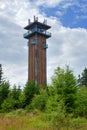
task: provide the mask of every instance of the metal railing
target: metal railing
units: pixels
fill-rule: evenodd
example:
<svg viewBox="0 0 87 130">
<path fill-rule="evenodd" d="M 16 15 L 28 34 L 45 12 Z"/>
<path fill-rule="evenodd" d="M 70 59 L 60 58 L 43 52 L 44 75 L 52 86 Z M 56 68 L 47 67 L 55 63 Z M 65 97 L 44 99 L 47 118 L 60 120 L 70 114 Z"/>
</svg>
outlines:
<svg viewBox="0 0 87 130">
<path fill-rule="evenodd" d="M 33 29 L 35 30 L 29 31 L 22 36 L 27 37 L 30 35 L 35 32 L 39 32 L 38 33 L 46 35 L 51 36 L 51 33 L 46 31 L 42 31 L 38 29 Z"/>
</svg>

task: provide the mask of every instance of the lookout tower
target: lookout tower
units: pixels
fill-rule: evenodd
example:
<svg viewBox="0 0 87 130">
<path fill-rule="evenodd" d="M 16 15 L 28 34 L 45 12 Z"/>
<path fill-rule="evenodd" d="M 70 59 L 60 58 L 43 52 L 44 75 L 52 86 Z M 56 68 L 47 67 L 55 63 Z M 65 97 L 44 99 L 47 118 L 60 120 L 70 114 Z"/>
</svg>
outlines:
<svg viewBox="0 0 87 130">
<path fill-rule="evenodd" d="M 38 17 L 35 17 L 34 15 L 34 20 L 32 23 L 29 18 L 28 23 L 29 24 L 25 27 L 23 28 L 27 30 L 27 33 L 24 34 L 24 39 L 25 37 L 28 41 L 28 78 L 29 82 L 31 80 L 36 82 L 34 83 L 38 83 L 41 87 L 42 86 L 46 85 L 46 50 L 48 47 L 48 45 L 46 43 L 46 39 L 50 38 L 51 37 L 51 33 L 47 32 L 47 30 L 51 28 L 48 24 L 47 26 L 47 21 L 45 20 L 42 22 L 44 23 L 38 22 Z"/>
</svg>

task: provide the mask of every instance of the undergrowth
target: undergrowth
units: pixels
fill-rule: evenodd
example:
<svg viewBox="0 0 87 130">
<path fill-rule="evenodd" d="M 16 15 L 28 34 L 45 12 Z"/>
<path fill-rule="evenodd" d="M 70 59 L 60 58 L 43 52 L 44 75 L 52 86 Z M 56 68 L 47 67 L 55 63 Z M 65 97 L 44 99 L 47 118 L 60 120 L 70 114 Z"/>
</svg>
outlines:
<svg viewBox="0 0 87 130">
<path fill-rule="evenodd" d="M 53 125 L 53 116 L 52 114 L 44 113 L 40 111 L 36 110 L 28 112 L 25 110 L 19 109 L 17 110 L 12 112 L 6 113 L 1 113 L 0 116 L 0 130 L 87 130 L 87 119 L 85 118 L 77 117 L 79 118 L 73 118 L 72 116 L 68 116 L 63 119 L 59 121 L 54 123 L 54 124 L 57 123 L 57 125 Z"/>
</svg>

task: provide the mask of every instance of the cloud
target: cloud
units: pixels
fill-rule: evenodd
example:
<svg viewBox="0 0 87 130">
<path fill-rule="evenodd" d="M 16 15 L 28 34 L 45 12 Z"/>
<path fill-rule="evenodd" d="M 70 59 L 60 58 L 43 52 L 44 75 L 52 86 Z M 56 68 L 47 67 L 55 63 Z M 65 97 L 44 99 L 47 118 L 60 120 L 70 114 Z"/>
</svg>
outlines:
<svg viewBox="0 0 87 130">
<path fill-rule="evenodd" d="M 72 7 L 73 12 L 76 14 L 76 20 L 87 19 L 87 14 L 86 16 L 87 12 L 87 1 L 83 0 L 85 1 L 79 1 L 74 4 L 76 5 Z"/>
<path fill-rule="evenodd" d="M 32 1 L 36 4 L 35 5 L 39 6 L 50 7 L 56 7 L 59 3 L 63 1 L 64 0 L 49 0 L 51 1 L 47 0 L 36 0 Z"/>
<path fill-rule="evenodd" d="M 23 31 L 21 27 L 9 21 L 8 21 L 4 18 L 3 17 L 1 21 L 0 19 L 0 26 L 1 30 L 0 35 L 0 62 L 3 66 L 5 77 L 6 77 L 10 80 L 11 84 L 17 83 L 22 81 L 22 83 L 25 83 L 25 80 L 27 80 L 27 75 L 25 74 L 27 69 L 27 51 L 25 41 L 23 38 Z M 26 67 L 26 71 L 25 69 Z"/>
<path fill-rule="evenodd" d="M 0 3 L 0 9 L 4 10 L 3 9 L 5 8 L 5 4 L 4 3 Z"/>
<path fill-rule="evenodd" d="M 83 68 L 85 68 L 87 65 L 86 55 L 87 51 L 87 43 L 86 45 L 87 37 L 87 31 L 86 29 L 78 28 L 74 28 L 74 29 L 63 27 L 60 23 L 60 25 L 59 27 L 59 23 L 55 22 L 54 22 L 53 26 L 52 24 L 53 31 L 51 40 L 48 41 L 49 46 L 48 53 L 48 79 L 50 82 L 50 78 L 53 74 L 54 69 L 58 66 L 62 66 L 63 67 L 67 64 L 72 68 L 76 76 L 82 72 Z"/>
<path fill-rule="evenodd" d="M 27 44 L 23 37 L 24 30 L 20 23 L 21 19 L 19 17 L 19 21 L 16 20 L 18 20 L 17 15 L 19 11 L 20 13 L 21 7 L 20 9 L 19 6 L 20 4 L 20 8 L 22 3 L 20 1 L 18 6 L 18 1 L 15 0 L 14 3 L 10 1 L 0 1 L 0 30 L 1 28 L 0 35 L 0 62 L 3 66 L 4 72 L 5 77 L 6 77 L 10 80 L 11 84 L 17 83 L 18 85 L 18 82 L 22 82 L 24 84 L 27 79 L 27 74 L 25 74 L 27 70 L 27 50 L 26 48 Z M 22 6 L 23 8 L 23 5 Z"/>
</svg>

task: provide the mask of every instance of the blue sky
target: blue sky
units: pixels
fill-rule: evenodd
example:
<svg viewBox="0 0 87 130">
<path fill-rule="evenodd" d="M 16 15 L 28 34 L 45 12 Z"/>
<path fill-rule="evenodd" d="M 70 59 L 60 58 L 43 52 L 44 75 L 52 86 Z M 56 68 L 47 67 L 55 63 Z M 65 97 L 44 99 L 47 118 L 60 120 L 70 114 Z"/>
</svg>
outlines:
<svg viewBox="0 0 87 130">
<path fill-rule="evenodd" d="M 47 7 L 49 8 L 42 6 L 41 5 L 40 10 L 41 12 L 45 12 L 45 13 L 48 17 L 52 16 L 58 18 L 63 25 L 64 26 L 72 28 L 79 28 L 79 27 L 83 28 L 87 28 L 87 1 L 85 0 L 76 0 L 73 2 L 72 0 L 70 1 L 65 0 L 67 1 L 63 2 L 59 2 L 61 3 L 59 4 L 54 7 Z"/>
<path fill-rule="evenodd" d="M 27 79 L 28 59 L 27 61 L 28 51 L 27 44 L 27 40 L 23 38 L 23 34 L 27 31 L 24 30 L 24 26 L 26 26 L 30 17 L 31 21 L 33 21 L 33 19 L 34 15 L 39 17 L 38 18 L 40 22 L 43 22 L 45 18 L 46 20 L 47 18 L 47 23 L 52 27 L 49 31 L 53 34 L 51 38 L 47 40 L 48 47 L 47 52 L 47 80 L 49 84 L 51 82 L 51 78 L 54 72 L 54 69 L 58 66 L 60 66 L 64 68 L 67 63 L 73 71 L 76 76 L 82 72 L 85 67 L 87 67 L 87 0 L 34 0 L 20 0 L 22 1 L 17 0 L 11 1 L 13 0 L 0 0 L 0 62 L 3 66 L 4 74 L 10 82 L 13 86 L 13 84 L 22 85 L 26 83 Z"/>
</svg>

